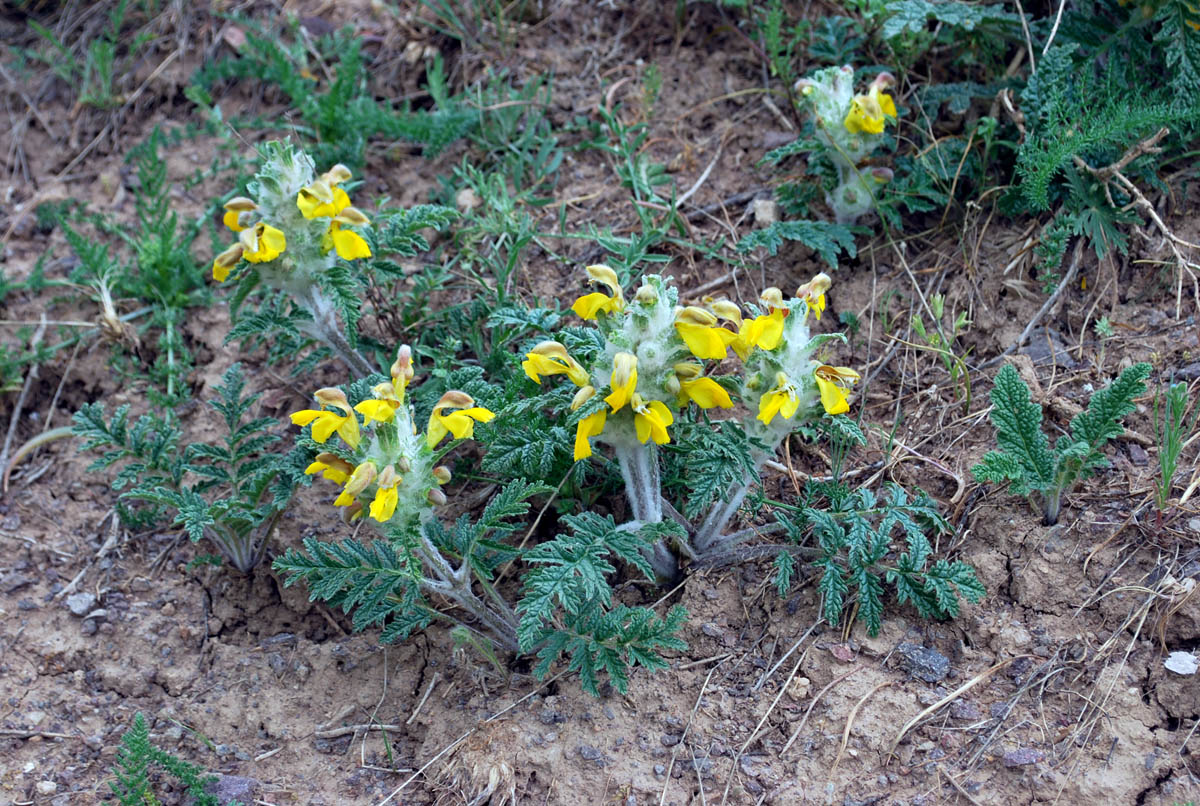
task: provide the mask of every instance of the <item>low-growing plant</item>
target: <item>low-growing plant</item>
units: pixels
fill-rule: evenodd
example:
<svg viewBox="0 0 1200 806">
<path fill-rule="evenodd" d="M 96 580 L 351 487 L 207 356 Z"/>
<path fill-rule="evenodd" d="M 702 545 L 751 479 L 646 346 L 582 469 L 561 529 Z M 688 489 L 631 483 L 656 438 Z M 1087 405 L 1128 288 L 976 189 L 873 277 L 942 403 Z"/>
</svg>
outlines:
<svg viewBox="0 0 1200 806">
<path fill-rule="evenodd" d="M 84 405 L 74 416 L 73 434 L 84 440 L 83 449 L 103 452 L 88 470 L 102 470 L 120 463 L 120 468 L 112 482 L 113 489 L 121 491 L 122 502 L 144 502 L 164 509 L 194 542 L 206 537 L 226 560 L 240 571 L 249 572 L 261 561 L 273 525 L 291 498 L 296 472 L 289 471 L 287 458 L 267 449 L 280 438 L 267 430 L 276 423 L 272 418 L 246 419 L 258 396 L 243 396 L 244 380 L 240 366 L 235 364 L 225 373 L 210 404 L 221 416 L 225 431 L 224 444 L 186 443 L 173 415 L 144 414 L 130 425 L 128 404 L 120 407 L 107 419 L 102 402 Z"/>
<path fill-rule="evenodd" d="M 1155 483 L 1155 503 L 1160 517 L 1167 510 L 1180 455 L 1200 416 L 1199 406 L 1188 419 L 1189 400 L 1187 383 L 1181 381 L 1169 384 L 1164 392 L 1155 396 L 1154 417 L 1155 430 L 1158 438 L 1158 454 L 1159 476 Z"/>
<path fill-rule="evenodd" d="M 218 780 L 216 775 L 207 774 L 203 768 L 180 759 L 168 752 L 154 746 L 145 717 L 138 711 L 129 728 L 121 737 L 112 771 L 115 780 L 108 783 L 121 806 L 156 806 L 161 802 L 155 795 L 150 773 L 154 767 L 159 767 L 181 783 L 194 806 L 238 806 L 238 801 L 223 805 L 217 797 L 208 791 L 209 787 Z"/>
<path fill-rule="evenodd" d="M 1072 419 L 1069 432 L 1059 437 L 1052 449 L 1041 427 L 1043 416 L 1042 406 L 1031 401 L 1029 389 L 1012 365 L 1005 365 L 996 376 L 991 398 L 993 406 L 991 420 L 996 429 L 998 450 L 989 451 L 972 471 L 979 482 L 1010 483 L 1013 493 L 1037 498 L 1046 526 L 1057 523 L 1061 512 L 1062 498 L 1077 481 L 1087 478 L 1109 463 L 1102 451 L 1107 442 L 1123 433 L 1121 420 L 1135 409 L 1134 399 L 1145 392 L 1145 382 L 1152 369 L 1148 363 L 1138 363 L 1128 368 L 1109 385 L 1093 394 L 1087 409 Z"/>
<path fill-rule="evenodd" d="M 967 312 L 963 311 L 954 317 L 949 327 L 943 326 L 943 318 L 945 310 L 945 297 L 941 294 L 933 294 L 929 300 L 929 308 L 933 318 L 932 329 L 927 328 L 921 314 L 914 314 L 911 320 L 911 328 L 925 343 L 918 346 L 936 354 L 949 374 L 951 382 L 954 386 L 956 400 L 960 383 L 963 390 L 964 408 L 969 410 L 971 401 L 971 388 L 968 368 L 964 360 L 969 350 L 959 354 L 954 347 L 957 339 L 971 323 L 967 318 Z"/>
</svg>

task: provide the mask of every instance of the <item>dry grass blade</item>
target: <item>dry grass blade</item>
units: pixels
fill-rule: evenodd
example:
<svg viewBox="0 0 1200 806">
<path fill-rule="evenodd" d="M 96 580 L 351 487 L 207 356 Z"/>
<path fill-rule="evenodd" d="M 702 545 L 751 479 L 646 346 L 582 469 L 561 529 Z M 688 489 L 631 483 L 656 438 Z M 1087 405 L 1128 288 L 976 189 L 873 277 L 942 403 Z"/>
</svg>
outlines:
<svg viewBox="0 0 1200 806">
<path fill-rule="evenodd" d="M 1004 668 L 1019 658 L 1033 657 L 1029 655 L 1018 655 L 996 664 L 973 678 L 955 690 L 922 711 L 903 726 L 894 739 L 885 754 L 885 765 L 889 762 L 901 740 L 914 726 L 926 717 L 952 702 L 963 694 L 989 679 L 996 672 Z"/>
</svg>

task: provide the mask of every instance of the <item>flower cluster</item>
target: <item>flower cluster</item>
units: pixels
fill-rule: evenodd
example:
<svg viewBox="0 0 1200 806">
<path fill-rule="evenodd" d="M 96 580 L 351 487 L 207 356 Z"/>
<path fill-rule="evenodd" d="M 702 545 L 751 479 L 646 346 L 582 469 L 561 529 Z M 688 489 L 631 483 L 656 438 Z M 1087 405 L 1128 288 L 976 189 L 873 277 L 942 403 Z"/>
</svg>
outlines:
<svg viewBox="0 0 1200 806">
<path fill-rule="evenodd" d="M 840 223 L 852 223 L 875 207 L 875 194 L 880 186 L 891 180 L 892 170 L 880 167 L 861 167 L 862 162 L 881 144 L 887 122 L 898 118 L 894 99 L 884 91 L 895 83 L 894 77 L 886 71 L 877 75 L 865 93 L 854 94 L 854 69 L 848 66 L 821 69 L 811 77 L 798 80 L 795 88 L 812 110 L 815 120 L 816 137 L 826 148 L 826 152 L 837 168 L 839 184 L 826 198 Z"/>
<path fill-rule="evenodd" d="M 350 203 L 349 196 L 341 186 L 352 178 L 351 171 L 339 163 L 315 178 L 311 158 L 284 145 L 279 145 L 266 156 L 261 172 L 249 186 L 254 198 L 240 196 L 230 199 L 224 206 L 223 224 L 238 236 L 238 241 L 215 257 L 212 267 L 214 279 L 223 283 L 241 260 L 255 264 L 272 264 L 280 258 L 277 274 L 281 276 L 308 275 L 328 267 L 334 253 L 343 260 L 353 260 L 372 256 L 369 244 L 354 228 L 369 227 L 370 219 Z"/>
<path fill-rule="evenodd" d="M 296 426 L 311 426 L 311 438 L 322 446 L 336 433 L 346 447 L 338 452 L 320 452 L 305 473 L 318 474 L 343 487 L 333 504 L 344 508 L 347 521 L 363 516 L 364 504 L 369 502 L 368 516 L 381 523 L 419 524 L 430 515 L 430 504 L 444 504 L 447 500 L 439 488 L 451 480 L 449 468 L 436 465 L 436 448 L 448 434 L 458 439 L 473 437 L 475 422 L 488 422 L 495 416 L 487 408 L 478 407 L 470 396 L 458 390 L 447 391 L 434 406 L 423 436 L 418 433 L 405 392 L 414 375 L 411 348 L 403 345 L 390 369 L 391 380 L 374 385 L 371 398 L 352 406 L 341 388 L 321 388 L 313 394 L 320 408 L 294 412 L 290 419 Z"/>
<path fill-rule="evenodd" d="M 758 430 L 791 432 L 796 416 L 811 417 L 819 401 L 827 413 L 838 414 L 848 410 L 846 390 L 859 376 L 850 368 L 825 366 L 809 357 L 814 347 L 806 324 L 809 313 L 820 319 L 831 279 L 822 273 L 797 291 L 797 298 L 786 302 L 778 288 L 764 291 L 760 308 L 748 314 L 730 300 L 705 300 L 703 305 L 678 306 L 676 290 L 659 276 L 649 275 L 631 301 L 626 301 L 615 272 L 609 266 L 595 265 L 586 267 L 591 281 L 605 289 L 584 295 L 575 301 L 572 310 L 584 319 L 596 321 L 605 338 L 605 349 L 593 367 L 585 369 L 558 341 L 544 341 L 530 350 L 522 364 L 527 376 L 540 385 L 547 376 L 564 375 L 578 388 L 570 408 L 578 414 L 574 451 L 576 461 L 592 455 L 592 440 L 598 438 L 618 448 L 637 443 L 668 444 L 676 412 L 693 403 L 703 409 L 735 407 L 731 391 L 757 410 Z M 745 367 L 744 375 L 711 376 L 707 372 L 728 359 L 731 348 Z"/>
</svg>

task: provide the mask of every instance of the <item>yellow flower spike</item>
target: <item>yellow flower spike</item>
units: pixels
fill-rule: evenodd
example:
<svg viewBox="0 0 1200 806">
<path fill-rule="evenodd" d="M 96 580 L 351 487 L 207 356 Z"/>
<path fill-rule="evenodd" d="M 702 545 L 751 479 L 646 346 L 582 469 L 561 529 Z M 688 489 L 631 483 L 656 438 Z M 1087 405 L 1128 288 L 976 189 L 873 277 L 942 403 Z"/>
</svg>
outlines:
<svg viewBox="0 0 1200 806">
<path fill-rule="evenodd" d="M 600 311 L 612 314 L 618 312 L 624 308 L 624 301 L 620 283 L 614 270 L 603 264 L 586 266 L 586 271 L 593 282 L 606 286 L 612 295 L 595 292 L 579 297 L 572 306 L 572 310 L 583 319 L 588 320 L 596 318 Z"/>
<path fill-rule="evenodd" d="M 612 412 L 617 412 L 629 402 L 636 389 L 638 376 L 637 369 L 637 356 L 627 352 L 618 352 L 613 359 L 613 371 L 610 379 L 611 393 L 605 398 L 605 402 L 610 406 Z"/>
<path fill-rule="evenodd" d="M 239 241 L 244 248 L 243 257 L 248 261 L 254 263 L 264 263 L 275 259 L 286 250 L 286 237 L 282 231 L 270 225 L 260 221 L 254 227 L 243 230 L 239 234 Z"/>
<path fill-rule="evenodd" d="M 387 465 L 379 475 L 377 481 L 378 488 L 375 496 L 370 506 L 370 516 L 377 521 L 382 523 L 388 521 L 395 512 L 398 502 L 398 494 L 397 487 L 402 481 L 402 477 L 396 473 L 392 465 Z"/>
<path fill-rule="evenodd" d="M 533 348 L 522 363 L 522 367 L 529 378 L 540 385 L 542 376 L 565 374 L 577 386 L 582 387 L 588 385 L 590 379 L 586 370 L 569 355 L 565 347 L 559 342 L 550 340 L 541 342 Z"/>
<path fill-rule="evenodd" d="M 673 416 L 669 409 L 661 400 L 651 400 L 647 404 L 639 394 L 635 393 L 631 400 L 631 406 L 635 415 L 635 427 L 638 439 L 645 444 L 650 438 L 658 445 L 669 443 L 670 439 L 667 429 L 673 422 Z"/>
<path fill-rule="evenodd" d="M 342 229 L 342 225 L 335 219 L 331 224 L 329 230 L 322 243 L 322 249 L 326 254 L 332 247 L 342 259 L 349 261 L 357 259 L 371 257 L 372 253 L 366 240 L 356 232 L 346 229 Z"/>
<path fill-rule="evenodd" d="M 467 394 L 457 390 L 452 390 L 445 393 L 433 408 L 427 428 L 426 443 L 428 448 L 433 449 L 447 434 L 451 434 L 457 439 L 469 438 L 473 437 L 475 422 L 485 423 L 494 420 L 495 414 L 486 408 L 474 406 L 475 401 Z M 447 414 L 442 413 L 443 409 L 452 409 Z"/>
<path fill-rule="evenodd" d="M 814 375 L 820 394 L 822 404 L 828 414 L 833 415 L 843 414 L 849 410 L 849 406 L 846 389 L 860 379 L 860 374 L 848 367 L 835 367 L 828 365 L 823 365 L 814 370 Z"/>
<path fill-rule="evenodd" d="M 681 396 L 695 403 L 703 409 L 717 407 L 728 409 L 733 407 L 732 401 L 727 391 L 712 379 L 705 377 L 699 377 L 692 379 L 680 379 Z"/>
<path fill-rule="evenodd" d="M 776 414 L 780 414 L 786 419 L 791 419 L 799 408 L 799 396 L 795 385 L 787 378 L 786 374 L 781 371 L 776 373 L 776 385 L 759 400 L 759 413 L 757 418 L 765 425 L 769 425 Z"/>
<path fill-rule="evenodd" d="M 337 484 L 345 484 L 354 468 L 350 463 L 332 453 L 324 452 L 317 455 L 315 459 L 304 471 L 307 476 L 317 473 L 322 473 L 324 478 Z"/>
<path fill-rule="evenodd" d="M 323 180 L 319 179 L 309 185 L 301 188 L 297 195 L 297 207 L 305 218 L 309 220 L 320 217 L 331 218 L 337 215 L 350 206 L 350 199 L 344 190 Z"/>
<path fill-rule="evenodd" d="M 218 282 L 224 282 L 228 277 L 231 270 L 243 256 L 244 246 L 240 243 L 236 243 L 222 252 L 214 260 L 212 270 L 214 279 Z"/>
<path fill-rule="evenodd" d="M 377 468 L 373 462 L 365 462 L 355 467 L 345 484 L 344 489 L 334 501 L 334 506 L 349 506 L 355 502 L 358 496 L 374 482 L 378 474 Z"/>
</svg>

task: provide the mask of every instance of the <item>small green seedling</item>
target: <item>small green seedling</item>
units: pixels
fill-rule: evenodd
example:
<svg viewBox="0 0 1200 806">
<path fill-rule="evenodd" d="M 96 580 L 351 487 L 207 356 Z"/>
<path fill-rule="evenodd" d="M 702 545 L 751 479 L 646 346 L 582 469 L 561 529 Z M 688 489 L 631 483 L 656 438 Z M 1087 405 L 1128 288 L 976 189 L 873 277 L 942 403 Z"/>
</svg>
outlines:
<svg viewBox="0 0 1200 806">
<path fill-rule="evenodd" d="M 1169 385 L 1162 397 L 1156 395 L 1154 412 L 1155 426 L 1159 444 L 1158 455 L 1160 474 L 1155 484 L 1155 503 L 1161 520 L 1162 513 L 1166 511 L 1179 458 L 1188 436 L 1194 429 L 1200 412 L 1199 406 L 1187 420 L 1187 412 L 1189 407 L 1188 388 L 1186 382 L 1177 382 Z"/>
<path fill-rule="evenodd" d="M 997 431 L 998 450 L 989 451 L 972 471 L 978 481 L 996 483 L 1011 482 L 1014 493 L 1039 498 L 1046 526 L 1056 524 L 1060 515 L 1062 496 L 1079 480 L 1089 477 L 1097 469 L 1108 464 L 1103 452 L 1104 445 L 1123 431 L 1121 420 L 1135 409 L 1133 399 L 1144 393 L 1151 366 L 1145 362 L 1129 367 L 1111 384 L 1093 395 L 1087 409 L 1072 420 L 1069 434 L 1061 435 L 1052 449 L 1041 427 L 1043 415 L 1041 406 L 1031 401 L 1028 388 L 1011 365 L 1006 365 L 997 375 L 991 397 L 993 405 L 991 420 Z"/>
</svg>

